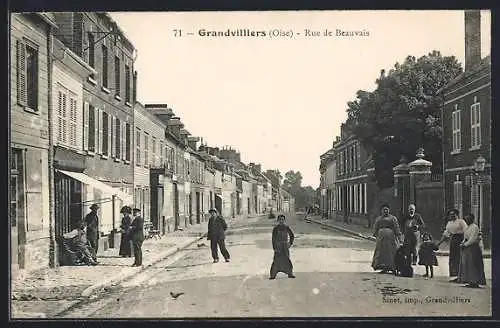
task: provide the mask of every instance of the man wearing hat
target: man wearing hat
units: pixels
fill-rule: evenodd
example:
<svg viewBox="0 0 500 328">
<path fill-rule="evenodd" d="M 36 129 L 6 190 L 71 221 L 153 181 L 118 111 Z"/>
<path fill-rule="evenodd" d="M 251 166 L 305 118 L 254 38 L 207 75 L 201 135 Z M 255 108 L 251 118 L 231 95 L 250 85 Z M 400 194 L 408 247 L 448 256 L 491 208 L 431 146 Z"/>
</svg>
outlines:
<svg viewBox="0 0 500 328">
<path fill-rule="evenodd" d="M 97 211 L 99 208 L 98 204 L 93 203 L 90 208 L 91 212 L 87 214 L 84 220 L 87 226 L 87 239 L 90 244 L 92 251 L 92 256 L 94 261 L 97 261 L 97 257 L 99 238 L 99 219 L 97 213 Z"/>
<path fill-rule="evenodd" d="M 214 263 L 217 263 L 219 259 L 218 256 L 218 248 L 219 248 L 226 262 L 230 262 L 230 255 L 226 247 L 225 242 L 225 232 L 227 229 L 227 225 L 225 221 L 218 213 L 216 209 L 209 209 L 210 218 L 208 224 L 208 229 L 207 238 L 211 243 L 211 250 Z"/>
<path fill-rule="evenodd" d="M 143 219 L 140 215 L 141 209 L 135 208 L 132 210 L 134 218 L 132 222 L 129 236 L 132 241 L 133 247 L 134 256 L 135 260 L 133 266 L 142 266 L 142 245 L 145 238 L 144 236 L 143 227 L 144 223 Z"/>
</svg>

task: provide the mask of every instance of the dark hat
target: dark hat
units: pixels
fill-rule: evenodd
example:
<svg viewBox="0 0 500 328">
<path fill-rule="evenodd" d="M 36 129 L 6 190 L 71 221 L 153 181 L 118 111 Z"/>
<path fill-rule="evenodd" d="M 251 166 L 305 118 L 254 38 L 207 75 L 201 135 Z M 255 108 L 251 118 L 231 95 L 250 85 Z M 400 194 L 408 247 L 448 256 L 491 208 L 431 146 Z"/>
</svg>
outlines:
<svg viewBox="0 0 500 328">
<path fill-rule="evenodd" d="M 133 208 L 133 210 L 131 211 L 136 212 L 140 212 L 142 211 L 138 208 Z"/>
<path fill-rule="evenodd" d="M 277 216 L 277 221 L 279 221 L 281 219 L 286 220 L 286 219 L 285 215 L 281 214 Z"/>
<path fill-rule="evenodd" d="M 459 215 L 459 211 L 456 209 L 449 209 L 447 213 L 448 215 L 453 214 Z"/>
<path fill-rule="evenodd" d="M 386 207 L 390 209 L 390 207 L 388 203 L 386 202 L 384 203 L 382 203 L 380 207 L 382 209 Z"/>
<path fill-rule="evenodd" d="M 120 211 L 120 213 L 124 214 L 125 213 L 131 214 L 132 212 L 132 210 L 130 206 L 123 206 Z"/>
<path fill-rule="evenodd" d="M 213 213 L 211 212 L 218 214 L 218 211 L 216 209 L 212 208 L 207 212 L 209 213 Z"/>
<path fill-rule="evenodd" d="M 90 207 L 91 211 L 93 209 L 97 209 L 100 207 L 98 205 L 94 203 L 94 205 L 93 203 Z"/>
</svg>

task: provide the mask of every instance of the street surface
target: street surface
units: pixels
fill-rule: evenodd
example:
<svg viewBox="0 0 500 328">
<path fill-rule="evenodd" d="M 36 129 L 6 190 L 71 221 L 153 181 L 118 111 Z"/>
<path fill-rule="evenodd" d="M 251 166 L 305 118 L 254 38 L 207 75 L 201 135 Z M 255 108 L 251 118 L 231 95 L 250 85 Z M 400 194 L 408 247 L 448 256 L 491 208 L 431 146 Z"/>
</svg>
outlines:
<svg viewBox="0 0 500 328">
<path fill-rule="evenodd" d="M 276 221 L 264 218 L 236 224 L 229 230 L 226 242 L 231 256 L 231 263 L 212 263 L 208 241 L 204 240 L 156 264 L 134 277 L 108 290 L 102 296 L 86 302 L 61 315 L 61 317 L 116 318 L 138 318 L 221 317 L 290 317 L 407 316 L 491 316 L 491 263 L 489 259 L 485 259 L 486 273 L 489 285 L 480 289 L 472 289 L 448 282 L 447 257 L 438 257 L 439 267 L 435 268 L 435 276 L 432 280 L 423 278 L 426 268 L 416 265 L 414 278 L 405 278 L 374 272 L 370 265 L 375 244 L 369 240 L 360 239 L 322 228 L 316 224 L 304 222 L 301 216 L 286 218 L 296 237 L 291 253 L 296 279 L 291 279 L 281 272 L 275 280 L 269 280 L 269 271 L 273 255 L 271 244 L 271 230 Z M 175 299 L 171 294 L 184 293 Z"/>
</svg>

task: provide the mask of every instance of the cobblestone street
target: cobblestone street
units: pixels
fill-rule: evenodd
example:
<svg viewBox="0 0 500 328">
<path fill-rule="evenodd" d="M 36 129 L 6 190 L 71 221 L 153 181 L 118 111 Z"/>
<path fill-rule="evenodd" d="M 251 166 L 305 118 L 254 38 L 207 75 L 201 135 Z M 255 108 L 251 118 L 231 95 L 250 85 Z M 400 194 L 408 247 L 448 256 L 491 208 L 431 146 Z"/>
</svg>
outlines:
<svg viewBox="0 0 500 328">
<path fill-rule="evenodd" d="M 115 318 L 150 317 L 240 317 L 303 316 L 392 316 L 489 315 L 491 311 L 491 263 L 486 259 L 488 286 L 478 290 L 469 289 L 447 281 L 447 257 L 439 257 L 439 265 L 432 280 L 422 278 L 423 268 L 416 267 L 413 279 L 378 274 L 370 268 L 371 258 L 374 245 L 371 241 L 324 229 L 315 224 L 303 222 L 303 215 L 288 219 L 296 235 L 296 242 L 290 251 L 297 278 L 292 280 L 281 274 L 274 282 L 269 280 L 269 269 L 272 259 L 270 233 L 274 220 L 262 218 L 241 226 L 233 226 L 229 232 L 227 242 L 232 259 L 230 263 L 212 263 L 207 242 L 200 242 L 191 246 L 174 257 L 158 263 L 112 289 L 102 297 L 65 313 L 63 317 Z M 174 299 L 171 294 L 184 293 Z"/>
</svg>

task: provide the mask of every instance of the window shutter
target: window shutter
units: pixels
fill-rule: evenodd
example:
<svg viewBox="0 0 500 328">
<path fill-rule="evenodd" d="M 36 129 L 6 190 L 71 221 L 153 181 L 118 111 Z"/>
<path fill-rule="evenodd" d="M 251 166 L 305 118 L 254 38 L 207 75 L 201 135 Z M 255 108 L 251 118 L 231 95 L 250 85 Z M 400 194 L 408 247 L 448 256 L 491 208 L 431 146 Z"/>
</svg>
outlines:
<svg viewBox="0 0 500 328">
<path fill-rule="evenodd" d="M 67 97 L 66 93 L 62 92 L 61 91 L 62 99 L 61 113 L 62 121 L 62 125 L 61 123 L 62 131 L 62 142 L 67 144 L 68 140 L 67 134 L 68 126 L 67 128 L 68 123 L 68 119 L 67 114 L 68 116 L 67 109 Z"/>
<path fill-rule="evenodd" d="M 64 122 L 63 118 L 62 99 L 62 92 L 58 90 L 57 105 L 57 129 L 56 133 L 58 137 L 57 140 L 59 142 L 63 142 L 63 126 Z"/>
<path fill-rule="evenodd" d="M 17 101 L 19 105 L 23 106 L 27 106 L 27 94 L 26 77 L 27 73 L 26 62 L 26 47 L 24 43 L 17 39 Z"/>
<path fill-rule="evenodd" d="M 89 103 L 85 101 L 84 100 L 83 117 L 84 128 L 83 137 L 83 148 L 86 152 L 88 149 L 89 127 Z"/>
<path fill-rule="evenodd" d="M 122 121 L 120 126 L 121 130 L 121 135 L 120 133 L 121 141 L 120 143 L 121 147 L 121 158 L 122 160 L 126 160 L 126 121 Z"/>
<path fill-rule="evenodd" d="M 108 114 L 107 116 L 108 132 L 107 130 L 108 146 L 106 151 L 106 155 L 110 155 L 112 147 L 111 143 L 112 141 L 112 132 L 111 134 L 112 128 L 112 122 L 111 118 L 112 116 Z"/>
<path fill-rule="evenodd" d="M 115 144 L 115 130 L 116 118 L 113 116 L 111 116 L 111 128 L 110 132 L 111 136 L 111 143 L 110 147 L 111 151 L 111 155 L 114 159 L 116 155 Z"/>
<path fill-rule="evenodd" d="M 104 111 L 100 108 L 97 109 L 98 125 L 98 136 L 97 140 L 98 144 L 98 153 L 101 154 L 102 154 L 103 150 L 103 117 L 102 112 Z"/>
</svg>

